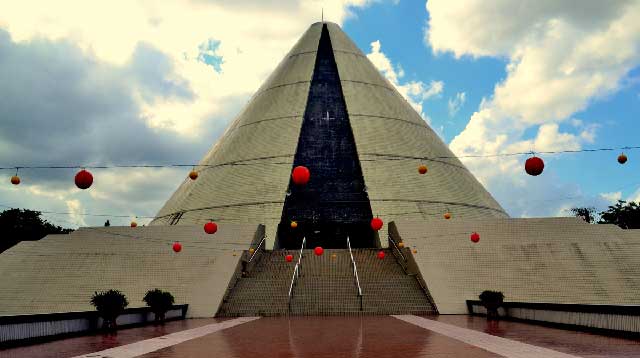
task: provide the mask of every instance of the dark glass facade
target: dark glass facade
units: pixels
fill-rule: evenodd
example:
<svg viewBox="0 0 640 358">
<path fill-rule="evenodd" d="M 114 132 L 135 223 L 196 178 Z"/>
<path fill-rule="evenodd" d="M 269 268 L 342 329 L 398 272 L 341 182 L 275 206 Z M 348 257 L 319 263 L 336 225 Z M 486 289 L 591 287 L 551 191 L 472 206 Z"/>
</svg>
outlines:
<svg viewBox="0 0 640 358">
<path fill-rule="evenodd" d="M 346 248 L 346 236 L 350 237 L 352 247 L 375 247 L 375 233 L 370 227 L 372 212 L 364 181 L 343 95 L 338 72 L 327 27 L 323 25 L 312 81 L 294 161 L 294 167 L 301 165 L 308 167 L 312 175 L 309 183 L 303 186 L 297 186 L 290 180 L 278 233 L 278 248 L 299 248 L 303 236 L 307 238 L 307 247 Z M 290 227 L 290 221 L 295 221 L 299 224 L 295 230 Z"/>
</svg>

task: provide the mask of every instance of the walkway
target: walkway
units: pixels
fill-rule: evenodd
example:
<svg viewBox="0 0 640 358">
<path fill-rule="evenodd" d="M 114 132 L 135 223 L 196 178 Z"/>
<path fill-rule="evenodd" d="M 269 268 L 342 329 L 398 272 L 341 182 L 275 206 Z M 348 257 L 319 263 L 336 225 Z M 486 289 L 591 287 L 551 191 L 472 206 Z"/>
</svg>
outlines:
<svg viewBox="0 0 640 358">
<path fill-rule="evenodd" d="M 511 357 L 518 358 L 541 357 L 640 357 L 640 341 L 555 329 L 515 322 L 502 322 L 489 324 L 481 317 L 455 316 L 423 317 L 406 316 L 323 317 L 305 317 L 243 318 L 227 320 L 191 320 L 169 323 L 163 327 L 146 327 L 121 330 L 115 337 L 100 335 L 74 338 L 31 346 L 0 351 L 0 357 L 73 357 L 78 356 L 95 358 L 108 356 L 113 358 L 136 357 L 150 358 L 191 357 L 396 357 Z"/>
</svg>

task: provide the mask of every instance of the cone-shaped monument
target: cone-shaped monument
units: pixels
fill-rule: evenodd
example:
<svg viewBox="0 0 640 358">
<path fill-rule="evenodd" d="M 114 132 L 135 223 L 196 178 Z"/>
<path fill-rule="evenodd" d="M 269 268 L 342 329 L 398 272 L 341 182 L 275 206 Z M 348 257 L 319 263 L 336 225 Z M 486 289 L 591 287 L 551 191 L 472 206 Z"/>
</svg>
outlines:
<svg viewBox="0 0 640 358">
<path fill-rule="evenodd" d="M 290 248 L 298 247 L 302 236 L 307 237 L 308 244 L 334 248 L 345 247 L 347 235 L 355 247 L 379 246 L 379 239 L 369 226 L 370 220 L 377 215 L 387 223 L 399 219 L 441 219 L 444 212 L 451 212 L 455 218 L 506 218 L 507 214 L 393 86 L 389 83 L 337 25 L 332 23 L 315 23 L 305 33 L 201 162 L 198 180 L 186 179 L 160 211 L 152 224 L 167 225 L 203 223 L 211 218 L 219 222 L 264 223 L 270 238 L 278 237 L 267 246 Z M 307 185 L 298 186 L 291 183 L 291 170 L 300 164 L 310 168 L 311 178 Z M 428 174 L 417 173 L 420 164 L 428 165 Z M 292 219 L 299 224 L 295 230 L 290 225 Z"/>
<path fill-rule="evenodd" d="M 49 235 L 40 241 L 25 241 L 0 254 L 0 333 L 0 342 L 69 333 L 68 328 L 84 326 L 77 321 L 83 311 L 94 317 L 89 299 L 97 291 L 121 289 L 134 309 L 124 321 L 137 324 L 145 322 L 142 299 L 147 290 L 159 287 L 172 293 L 182 308 L 172 310 L 188 317 L 363 314 L 392 315 L 464 314 L 483 311 L 476 300 L 483 290 L 500 290 L 510 306 L 505 312 L 512 317 L 640 334 L 640 230 L 623 230 L 613 225 L 590 225 L 577 218 L 510 218 L 423 120 L 334 23 L 318 23 L 311 26 L 202 161 L 197 179 L 186 178 L 149 227 L 83 227 L 67 235 Z M 293 184 L 291 172 L 299 164 L 308 167 L 311 179 L 304 185 Z M 302 236 L 310 249 L 319 244 L 328 250 L 316 257 L 314 250 L 300 250 Z M 207 234 L 202 227 L 211 218 L 219 223 L 216 234 Z M 377 215 L 386 223 L 377 234 L 370 228 L 370 221 Z M 181 242 L 180 253 L 171 249 L 174 242 Z M 420 165 L 429 166 L 425 174 L 417 172 Z M 348 236 L 354 249 L 344 249 Z M 50 324 L 69 319 L 73 324 Z"/>
</svg>

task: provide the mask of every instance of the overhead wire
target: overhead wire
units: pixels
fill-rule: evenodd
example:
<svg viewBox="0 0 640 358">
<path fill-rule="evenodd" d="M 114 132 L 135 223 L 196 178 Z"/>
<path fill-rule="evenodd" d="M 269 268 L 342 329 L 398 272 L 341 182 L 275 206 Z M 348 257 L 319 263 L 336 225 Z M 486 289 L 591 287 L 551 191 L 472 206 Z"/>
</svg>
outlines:
<svg viewBox="0 0 640 358">
<path fill-rule="evenodd" d="M 56 165 L 48 166 L 44 165 L 40 166 L 21 165 L 0 167 L 0 170 L 29 169 L 100 169 L 123 168 L 178 168 L 183 167 L 202 168 L 206 169 L 215 167 L 233 165 L 255 165 L 255 163 L 249 163 L 261 160 L 288 157 L 293 155 L 282 155 L 268 157 L 247 159 L 224 163 L 214 164 L 143 164 L 117 165 Z M 503 157 L 524 155 L 537 154 L 591 153 L 605 151 L 630 150 L 640 149 L 640 146 L 624 146 L 622 147 L 598 148 L 573 150 L 539 151 L 514 152 L 506 153 L 484 154 L 474 154 L 455 156 L 414 156 L 393 154 L 377 153 L 363 153 L 363 155 L 380 156 L 378 157 L 393 158 L 399 160 L 405 159 L 426 160 L 451 159 L 462 158 L 480 158 Z M 273 162 L 265 164 L 274 164 L 278 165 L 283 164 L 292 164 L 289 162 Z M 363 159 L 363 161 L 376 161 L 369 159 Z"/>
<path fill-rule="evenodd" d="M 61 212 L 51 211 L 37 210 L 25 208 L 17 208 L 17 207 L 0 204 L 0 206 L 8 208 L 13 208 L 26 210 L 37 211 L 44 214 L 67 215 L 89 216 L 102 217 L 106 217 L 129 218 L 148 218 L 152 219 L 156 217 L 150 216 L 128 215 L 106 214 L 77 213 L 73 212 Z"/>
<path fill-rule="evenodd" d="M 186 167 L 207 169 L 224 166 L 243 165 L 255 165 L 257 160 L 273 159 L 292 156 L 290 155 L 281 155 L 268 157 L 247 159 L 224 163 L 214 164 L 172 164 L 154 165 L 150 164 L 112 165 L 74 165 L 34 166 L 23 165 L 6 167 L 0 167 L 0 170 L 16 170 L 16 174 L 19 169 L 78 169 L 82 168 L 93 169 L 130 168 L 179 168 Z M 622 147 L 600 148 L 573 150 L 545 151 L 538 151 L 486 154 L 454 156 L 438 156 L 434 157 L 412 156 L 378 153 L 363 153 L 363 155 L 376 156 L 384 159 L 360 159 L 366 162 L 381 160 L 430 160 L 464 158 L 482 158 L 515 156 L 531 154 L 594 153 L 595 152 L 640 149 L 640 146 L 624 146 Z M 42 210 L 36 210 L 43 214 L 62 215 L 71 215 L 97 217 L 130 218 L 152 219 L 156 218 L 155 216 L 104 214 L 66 212 L 62 212 Z M 534 200 L 528 201 L 541 202 L 558 201 L 563 200 L 581 198 L 585 196 L 580 195 L 568 197 Z M 291 162 L 260 162 L 260 164 L 291 165 Z M 420 213 L 424 215 L 435 215 L 437 214 L 418 212 L 411 213 Z M 12 208 L 13 206 L 0 204 L 3 207 Z M 635 184 L 632 183 L 622 188 L 625 188 Z"/>
</svg>

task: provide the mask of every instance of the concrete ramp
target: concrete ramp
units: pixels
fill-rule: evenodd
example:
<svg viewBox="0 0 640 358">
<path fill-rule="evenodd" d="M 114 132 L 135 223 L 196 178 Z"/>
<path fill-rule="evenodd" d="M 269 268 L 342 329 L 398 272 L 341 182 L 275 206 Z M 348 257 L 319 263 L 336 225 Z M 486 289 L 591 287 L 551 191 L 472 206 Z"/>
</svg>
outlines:
<svg viewBox="0 0 640 358">
<path fill-rule="evenodd" d="M 396 241 L 400 239 L 413 250 L 418 250 L 413 255 L 422 275 L 440 313 L 449 314 L 460 314 L 468 312 L 464 300 L 476 299 L 483 290 L 498 290 L 504 292 L 506 301 L 584 304 L 640 305 L 640 230 L 624 230 L 612 225 L 590 225 L 577 218 L 558 218 L 453 220 L 421 221 L 400 221 L 390 224 L 390 232 Z M 480 240 L 477 244 L 470 241 L 470 234 L 475 231 L 480 234 Z"/>
<path fill-rule="evenodd" d="M 95 290 L 119 289 L 128 297 L 129 307 L 140 307 L 145 305 L 142 299 L 147 290 L 157 288 L 169 291 L 174 295 L 177 304 L 189 304 L 188 317 L 213 317 L 230 282 L 236 273 L 243 250 L 247 250 L 252 242 L 260 241 L 264 234 L 264 226 L 245 224 L 223 224 L 215 235 L 207 235 L 200 226 L 106 227 L 82 228 L 68 235 L 50 235 L 39 241 L 23 242 L 0 254 L 0 316 L 12 315 L 80 311 L 93 310 L 89 301 Z M 183 246 L 181 253 L 172 252 L 173 241 L 180 241 Z"/>
</svg>

